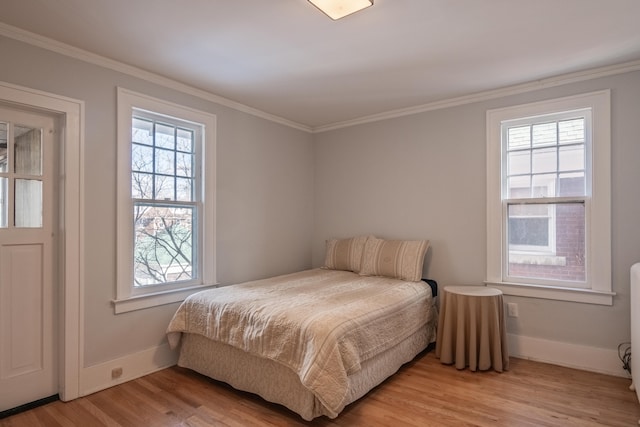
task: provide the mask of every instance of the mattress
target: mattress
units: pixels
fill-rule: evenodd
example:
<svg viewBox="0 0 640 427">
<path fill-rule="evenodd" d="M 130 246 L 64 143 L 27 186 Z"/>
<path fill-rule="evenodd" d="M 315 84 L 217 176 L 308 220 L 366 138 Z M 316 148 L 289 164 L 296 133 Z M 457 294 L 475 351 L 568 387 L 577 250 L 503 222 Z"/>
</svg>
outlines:
<svg viewBox="0 0 640 427">
<path fill-rule="evenodd" d="M 182 340 L 180 365 L 228 383 L 237 388 L 255 393 L 272 402 L 283 404 L 308 420 L 320 415 L 334 418 L 348 405 L 389 376 L 435 340 L 437 315 L 430 286 L 423 282 L 410 282 L 380 277 L 365 277 L 351 272 L 316 269 L 202 292 L 189 297 L 178 309 L 167 330 L 170 343 L 174 347 Z"/>
</svg>

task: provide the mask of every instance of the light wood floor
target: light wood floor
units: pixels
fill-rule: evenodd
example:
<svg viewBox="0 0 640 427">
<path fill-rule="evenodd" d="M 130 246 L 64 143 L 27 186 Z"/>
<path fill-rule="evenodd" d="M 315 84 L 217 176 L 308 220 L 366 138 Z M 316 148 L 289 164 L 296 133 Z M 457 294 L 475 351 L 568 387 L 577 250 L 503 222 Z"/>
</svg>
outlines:
<svg viewBox="0 0 640 427">
<path fill-rule="evenodd" d="M 173 367 L 68 403 L 56 402 L 0 420 L 0 426 L 178 426 L 579 426 L 635 426 L 640 418 L 640 406 L 633 392 L 629 391 L 630 380 L 513 358 L 510 370 L 504 373 L 459 371 L 454 367 L 440 364 L 432 352 L 422 354 L 363 398 L 347 407 L 335 421 L 322 416 L 309 424 L 295 414 L 280 406 L 268 403 L 253 395 L 241 392 L 182 368 Z"/>
</svg>

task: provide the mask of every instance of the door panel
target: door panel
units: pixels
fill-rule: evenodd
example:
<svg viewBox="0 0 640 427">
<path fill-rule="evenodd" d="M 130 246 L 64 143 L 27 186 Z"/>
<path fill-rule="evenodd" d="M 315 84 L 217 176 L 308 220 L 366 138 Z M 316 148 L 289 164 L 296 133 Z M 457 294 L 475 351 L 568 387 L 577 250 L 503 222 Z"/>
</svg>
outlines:
<svg viewBox="0 0 640 427">
<path fill-rule="evenodd" d="M 43 245 L 16 245 L 0 247 L 0 281 L 8 285 L 2 287 L 0 312 L 2 317 L 3 335 L 6 341 L 2 347 L 1 362 L 1 371 L 2 378 L 9 378 L 34 372 L 43 369 L 44 335 L 43 314 L 41 308 L 43 300 L 42 253 Z"/>
<path fill-rule="evenodd" d="M 57 273 L 54 246 L 55 241 L 56 207 L 55 203 L 56 163 L 55 118 L 43 114 L 13 109 L 0 105 L 0 411 L 5 410 L 58 393 L 57 346 L 56 342 L 57 322 Z"/>
</svg>

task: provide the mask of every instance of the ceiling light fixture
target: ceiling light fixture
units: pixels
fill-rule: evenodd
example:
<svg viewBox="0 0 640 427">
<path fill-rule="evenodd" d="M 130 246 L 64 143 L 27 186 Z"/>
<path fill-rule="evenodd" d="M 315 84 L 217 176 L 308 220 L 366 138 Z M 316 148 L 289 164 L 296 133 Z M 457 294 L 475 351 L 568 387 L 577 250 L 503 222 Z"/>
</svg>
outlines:
<svg viewBox="0 0 640 427">
<path fill-rule="evenodd" d="M 332 19 L 337 20 L 346 16 L 373 5 L 373 0 L 307 0 Z"/>
</svg>

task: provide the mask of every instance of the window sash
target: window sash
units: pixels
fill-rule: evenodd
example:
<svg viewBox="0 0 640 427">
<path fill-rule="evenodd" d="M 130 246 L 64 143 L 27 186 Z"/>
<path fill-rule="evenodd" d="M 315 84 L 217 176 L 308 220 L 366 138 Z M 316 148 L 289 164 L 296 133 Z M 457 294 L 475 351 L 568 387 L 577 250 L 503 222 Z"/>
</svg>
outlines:
<svg viewBox="0 0 640 427">
<path fill-rule="evenodd" d="M 170 224 L 170 227 L 157 227 L 165 224 L 163 219 L 161 224 L 157 224 L 154 217 L 154 224 L 148 224 L 146 228 L 151 230 L 140 232 L 134 212 L 134 246 L 133 259 L 134 291 L 141 292 L 151 289 L 156 290 L 195 285 L 201 282 L 202 270 L 200 263 L 201 243 L 199 220 L 201 208 L 199 203 L 170 203 L 158 201 L 138 200 L 133 201 L 133 212 L 139 207 L 146 207 L 152 209 L 167 209 L 186 210 L 190 211 L 189 220 L 191 227 L 187 236 L 180 236 L 177 232 L 173 232 L 172 227 L 179 224 Z M 148 245 L 152 247 L 144 252 L 144 242 L 137 246 L 136 244 L 139 237 L 147 237 Z M 159 277 L 175 275 L 175 280 L 160 280 Z M 163 238 L 163 234 L 167 232 L 167 228 L 171 229 L 168 233 L 168 243 Z M 150 283 L 143 283 L 145 276 Z M 140 270 L 147 270 L 146 275 Z"/>
<path fill-rule="evenodd" d="M 504 281 L 512 283 L 533 284 L 574 288 L 584 288 L 588 286 L 589 257 L 587 252 L 589 247 L 589 218 L 588 214 L 589 198 L 584 197 L 561 198 L 518 199 L 508 199 L 503 201 L 502 229 L 502 276 Z M 558 257 L 556 232 L 558 227 L 556 223 L 558 216 L 555 208 L 562 205 L 582 205 L 584 210 L 584 220 L 582 233 L 584 233 L 583 246 L 583 258 L 587 264 L 584 269 L 585 280 L 575 279 L 543 278 L 538 271 L 536 276 L 527 276 L 511 274 L 510 268 L 513 263 L 512 259 L 513 255 L 525 255 L 547 257 Z M 519 247 L 510 244 L 509 223 L 509 206 L 534 206 L 546 205 L 553 209 L 553 214 L 550 218 L 549 233 L 549 247 L 553 249 L 545 252 L 544 247 Z M 566 257 L 565 253 L 560 257 Z"/>
<path fill-rule="evenodd" d="M 527 180 L 532 191 L 531 198 L 540 197 L 533 193 L 535 177 L 541 178 L 554 176 L 553 180 L 546 182 L 547 189 L 545 197 L 558 197 L 567 196 L 562 194 L 561 177 L 583 173 L 584 177 L 583 192 L 571 196 L 590 196 L 592 189 L 592 108 L 583 108 L 562 112 L 543 114 L 530 117 L 506 120 L 502 121 L 500 125 L 500 150 L 502 162 L 500 171 L 501 181 L 501 194 L 503 199 L 510 198 L 509 189 L 509 180 L 519 178 Z M 555 123 L 557 135 L 554 144 L 534 146 L 534 139 L 532 135 L 526 147 L 523 143 L 516 147 L 509 150 L 509 129 L 527 126 L 531 134 L 535 125 Z M 577 119 L 584 119 L 584 140 L 579 142 L 573 141 L 561 144 L 560 129 L 559 123 Z M 562 152 L 566 153 L 567 148 L 583 147 L 583 168 L 562 168 Z M 548 171 L 534 171 L 535 154 L 554 148 L 556 164 L 553 169 Z M 520 172 L 511 172 L 509 162 L 510 154 L 529 154 L 528 159 L 529 166 L 527 170 Z"/>
</svg>

